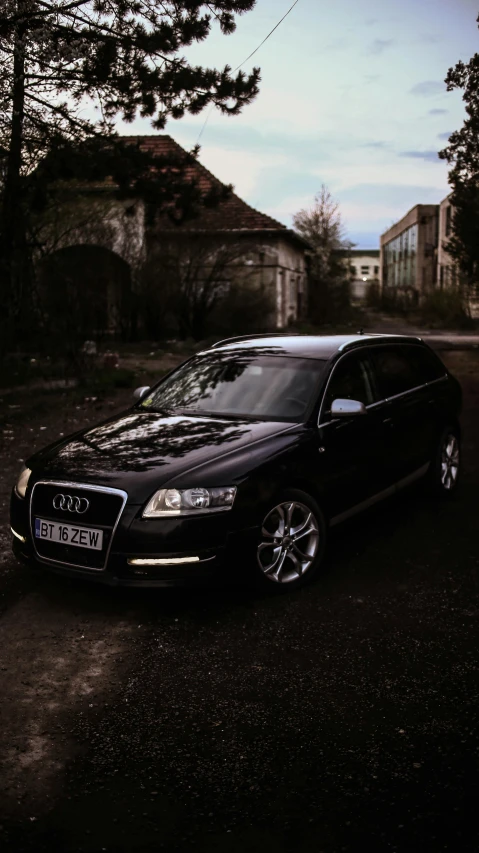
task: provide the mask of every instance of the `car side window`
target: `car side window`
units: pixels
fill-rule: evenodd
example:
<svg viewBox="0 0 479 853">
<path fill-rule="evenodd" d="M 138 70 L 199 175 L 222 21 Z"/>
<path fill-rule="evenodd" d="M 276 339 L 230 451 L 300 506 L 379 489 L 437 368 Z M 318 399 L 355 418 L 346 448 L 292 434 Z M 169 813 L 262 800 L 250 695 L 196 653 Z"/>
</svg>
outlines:
<svg viewBox="0 0 479 853">
<path fill-rule="evenodd" d="M 335 399 L 347 399 L 356 400 L 368 405 L 374 401 L 366 358 L 354 354 L 343 357 L 333 369 L 326 392 L 322 409 L 322 421 L 330 419 L 331 405 Z"/>
<path fill-rule="evenodd" d="M 418 378 L 418 384 L 424 384 L 441 378 L 446 375 L 446 368 L 437 355 L 425 346 L 414 346 L 410 348 L 411 356 L 414 360 Z"/>
<path fill-rule="evenodd" d="M 427 381 L 419 374 L 415 351 L 419 348 L 402 345 L 397 347 L 392 346 L 371 348 L 370 355 L 380 399 L 393 397 L 419 386 Z"/>
</svg>

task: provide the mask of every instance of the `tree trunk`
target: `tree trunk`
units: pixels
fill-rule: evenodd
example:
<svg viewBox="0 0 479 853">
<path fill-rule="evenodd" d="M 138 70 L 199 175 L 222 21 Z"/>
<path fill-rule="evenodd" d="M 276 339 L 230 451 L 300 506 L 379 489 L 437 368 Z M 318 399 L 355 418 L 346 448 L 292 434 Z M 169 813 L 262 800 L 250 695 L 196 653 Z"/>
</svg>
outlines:
<svg viewBox="0 0 479 853">
<path fill-rule="evenodd" d="M 15 322 L 19 314 L 24 297 L 25 275 L 29 266 L 27 255 L 24 212 L 23 207 L 21 174 L 25 91 L 25 63 L 24 26 L 20 20 L 16 30 L 14 42 L 14 65 L 12 103 L 12 117 L 10 143 L 7 160 L 7 164 L 3 197 L 1 231 L 1 283 L 4 332 L 2 340 L 12 342 L 15 335 Z M 24 0 L 18 0 L 17 10 L 21 11 Z"/>
</svg>

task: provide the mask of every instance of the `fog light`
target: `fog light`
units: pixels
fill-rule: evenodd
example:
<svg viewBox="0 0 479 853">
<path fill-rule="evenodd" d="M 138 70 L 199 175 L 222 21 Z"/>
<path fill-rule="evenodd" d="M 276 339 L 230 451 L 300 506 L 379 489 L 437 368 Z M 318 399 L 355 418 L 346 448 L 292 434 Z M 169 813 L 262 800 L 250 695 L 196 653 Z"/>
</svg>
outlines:
<svg viewBox="0 0 479 853">
<path fill-rule="evenodd" d="M 15 537 L 23 543 L 24 543 L 28 540 L 25 539 L 27 538 L 17 533 L 12 527 L 10 528 L 13 535 Z"/>
<path fill-rule="evenodd" d="M 197 556 L 193 556 L 189 557 L 167 558 L 128 558 L 128 565 L 141 566 L 165 566 L 181 564 L 188 564 L 200 562 L 200 558 Z"/>
</svg>

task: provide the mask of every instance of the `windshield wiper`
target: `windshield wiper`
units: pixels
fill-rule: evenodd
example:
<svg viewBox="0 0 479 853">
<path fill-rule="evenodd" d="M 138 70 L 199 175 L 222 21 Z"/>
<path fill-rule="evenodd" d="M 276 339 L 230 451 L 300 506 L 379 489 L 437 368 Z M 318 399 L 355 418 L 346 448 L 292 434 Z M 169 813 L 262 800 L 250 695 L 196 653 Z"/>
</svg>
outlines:
<svg viewBox="0 0 479 853">
<path fill-rule="evenodd" d="M 250 420 L 254 421 L 263 420 L 260 417 L 248 414 L 225 412 L 218 412 L 200 409 L 182 408 L 177 410 L 179 413 L 188 415 L 189 414 L 197 416 L 211 417 L 219 419 L 244 420 Z"/>
<path fill-rule="evenodd" d="M 175 414 L 180 410 L 169 408 L 160 407 L 152 406 L 141 406 L 140 404 L 139 411 L 146 413 L 150 412 L 157 413 L 168 416 Z"/>
</svg>

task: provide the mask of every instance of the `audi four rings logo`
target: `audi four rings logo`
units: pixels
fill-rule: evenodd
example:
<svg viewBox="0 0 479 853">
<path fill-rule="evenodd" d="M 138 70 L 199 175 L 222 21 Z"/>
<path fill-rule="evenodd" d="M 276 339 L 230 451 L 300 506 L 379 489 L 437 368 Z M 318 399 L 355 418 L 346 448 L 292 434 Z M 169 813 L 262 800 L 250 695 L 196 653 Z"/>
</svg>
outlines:
<svg viewBox="0 0 479 853">
<path fill-rule="evenodd" d="M 83 515 L 88 509 L 90 504 L 87 498 L 61 494 L 57 494 L 53 500 L 53 507 L 57 510 L 76 512 Z"/>
</svg>

